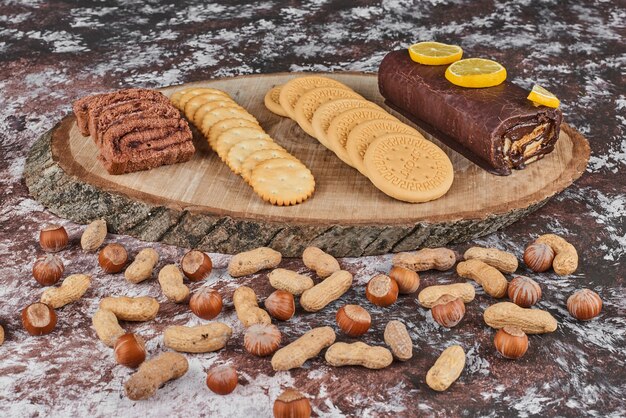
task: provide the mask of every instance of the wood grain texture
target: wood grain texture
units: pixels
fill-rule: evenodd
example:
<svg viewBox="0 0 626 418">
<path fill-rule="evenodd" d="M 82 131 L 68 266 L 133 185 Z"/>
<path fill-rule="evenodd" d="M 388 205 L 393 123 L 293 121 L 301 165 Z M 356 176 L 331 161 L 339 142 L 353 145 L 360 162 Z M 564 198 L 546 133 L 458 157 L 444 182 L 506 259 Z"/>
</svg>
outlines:
<svg viewBox="0 0 626 418">
<path fill-rule="evenodd" d="M 357 171 L 343 163 L 290 120 L 270 113 L 263 104 L 263 98 L 268 89 L 296 76 L 288 73 L 267 75 L 235 77 L 192 84 L 223 89 L 255 116 L 272 137 L 311 169 L 316 179 L 316 192 L 308 202 L 291 207 L 276 207 L 263 202 L 240 177 L 233 174 L 206 145 L 204 138 L 196 134 L 194 140 L 198 150 L 190 162 L 119 176 L 109 176 L 97 160 L 97 150 L 91 139 L 81 137 L 72 116 L 68 116 L 35 143 L 28 157 L 25 174 L 30 193 L 55 213 L 83 224 L 104 216 L 113 232 L 128 234 L 146 241 L 159 241 L 184 247 L 194 247 L 207 251 L 234 253 L 260 246 L 271 246 L 287 256 L 299 256 L 306 246 L 315 245 L 336 256 L 356 256 L 380 254 L 467 241 L 488 234 L 508 225 L 540 207 L 552 196 L 567 187 L 583 173 L 589 157 L 589 147 L 585 138 L 565 124 L 555 152 L 524 170 L 505 177 L 491 175 L 441 144 L 429 134 L 424 136 L 441 146 L 450 157 L 455 169 L 455 180 L 448 194 L 436 201 L 420 204 L 403 203 L 384 195 Z M 383 106 L 375 75 L 356 73 L 327 74 L 345 83 L 367 98 Z M 164 89 L 166 95 L 189 85 Z M 406 121 L 401 115 L 389 110 L 400 119 Z"/>
</svg>

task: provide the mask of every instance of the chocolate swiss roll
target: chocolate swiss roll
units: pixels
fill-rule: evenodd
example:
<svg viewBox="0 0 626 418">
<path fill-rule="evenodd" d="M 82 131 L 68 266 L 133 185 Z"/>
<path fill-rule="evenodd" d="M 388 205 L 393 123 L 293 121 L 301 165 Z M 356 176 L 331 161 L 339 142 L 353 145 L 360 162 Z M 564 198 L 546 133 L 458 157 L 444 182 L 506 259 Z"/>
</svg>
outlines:
<svg viewBox="0 0 626 418">
<path fill-rule="evenodd" d="M 90 135 L 99 149 L 99 160 L 110 174 L 120 174 L 149 169 L 164 165 L 188 161 L 195 152 L 190 128 L 179 112 L 164 95 L 157 91 L 142 89 L 129 89 L 116 92 L 89 96 L 76 101 L 73 106 L 79 128 L 84 136 Z"/>
<path fill-rule="evenodd" d="M 562 115 L 560 110 L 542 106 L 535 106 L 527 97 L 529 92 L 514 84 L 506 81 L 496 87 L 482 88 L 466 88 L 454 85 L 445 78 L 446 65 L 436 66 L 423 65 L 412 61 L 407 50 L 392 51 L 383 59 L 378 72 L 379 89 L 387 104 L 456 151 L 491 173 L 499 175 L 510 175 L 513 169 L 523 169 L 528 164 L 538 160 L 553 150 L 558 139 Z"/>
</svg>

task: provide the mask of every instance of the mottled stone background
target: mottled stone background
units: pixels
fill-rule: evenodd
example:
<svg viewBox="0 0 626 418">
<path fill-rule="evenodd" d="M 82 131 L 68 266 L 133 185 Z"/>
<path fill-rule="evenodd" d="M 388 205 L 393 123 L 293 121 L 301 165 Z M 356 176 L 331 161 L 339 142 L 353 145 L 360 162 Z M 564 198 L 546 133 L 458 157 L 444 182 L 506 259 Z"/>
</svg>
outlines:
<svg viewBox="0 0 626 418">
<path fill-rule="evenodd" d="M 605 1 L 469 1 L 280 1 L 244 2 L 69 1 L 3 0 L 0 4 L 0 322 L 8 333 L 0 352 L 0 416 L 271 416 L 272 402 L 284 388 L 294 386 L 310 397 L 316 416 L 444 416 L 451 415 L 587 416 L 616 417 L 626 415 L 626 327 L 624 293 L 626 230 L 625 51 L 624 42 L 626 12 L 623 2 Z M 298 313 L 295 319 L 279 326 L 288 342 L 313 325 L 334 325 L 334 311 L 345 302 L 363 303 L 373 314 L 373 327 L 363 340 L 380 345 L 386 321 L 395 317 L 406 322 L 416 346 L 413 360 L 377 372 L 354 368 L 331 369 L 320 357 L 291 372 L 273 373 L 268 359 L 251 358 L 242 348 L 242 330 L 228 301 L 240 282 L 252 285 L 263 299 L 271 291 L 264 274 L 234 282 L 224 271 L 229 256 L 212 255 L 216 268 L 209 282 L 222 290 L 228 303 L 221 318 L 236 330 L 228 348 L 218 353 L 188 356 L 192 368 L 183 378 L 162 388 L 150 401 L 130 402 L 121 389 L 131 370 L 115 365 L 111 350 L 97 340 L 90 319 L 103 295 L 155 295 L 162 303 L 161 313 L 154 322 L 124 325 L 147 338 L 151 356 L 163 350 L 161 332 L 167 325 L 200 323 L 185 307 L 166 303 L 155 280 L 131 288 L 120 276 L 103 275 L 95 266 L 94 255 L 85 255 L 74 246 L 61 254 L 68 273 L 84 272 L 93 275 L 93 286 L 82 300 L 59 310 L 59 325 L 53 334 L 37 338 L 28 336 L 21 327 L 19 310 L 39 298 L 42 290 L 30 276 L 31 263 L 40 252 L 35 242 L 40 226 L 51 221 L 65 224 L 75 245 L 83 227 L 56 218 L 30 198 L 21 175 L 29 146 L 69 111 L 71 101 L 86 94 L 131 86 L 158 87 L 217 77 L 282 71 L 351 70 L 375 71 L 386 51 L 431 39 L 463 45 L 467 55 L 494 58 L 506 66 L 510 79 L 529 89 L 535 81 L 559 95 L 567 121 L 589 138 L 593 152 L 588 170 L 578 182 L 533 215 L 503 231 L 473 243 L 498 247 L 521 254 L 525 245 L 540 233 L 553 232 L 566 236 L 581 252 L 580 268 L 573 276 L 532 275 L 542 286 L 544 297 L 538 306 L 551 312 L 561 324 L 555 333 L 531 338 L 529 353 L 516 363 L 499 358 L 492 345 L 493 331 L 482 323 L 482 311 L 494 301 L 479 291 L 463 322 L 454 330 L 441 329 L 410 295 L 388 309 L 375 308 L 364 299 L 364 285 L 374 272 L 389 269 L 390 256 L 340 260 L 356 276 L 354 290 L 319 314 Z M 440 352 L 451 343 L 463 344 L 469 358 L 460 380 L 444 393 L 434 393 L 425 385 L 424 376 Z M 565 300 L 573 291 L 586 287 L 596 290 L 606 303 L 600 317 L 585 324 L 567 315 Z M 205 371 L 214 364 L 233 363 L 240 370 L 240 386 L 225 398 L 211 394 L 204 385 Z M 460 280 L 452 273 L 424 273 L 421 280 L 425 285 Z M 185 250 L 158 245 L 164 263 L 177 261 Z M 146 244 L 126 237 L 109 236 L 109 241 L 123 242 L 133 254 Z M 288 260 L 283 265 L 305 271 L 299 260 Z M 459 254 L 468 246 L 455 247 Z"/>
</svg>

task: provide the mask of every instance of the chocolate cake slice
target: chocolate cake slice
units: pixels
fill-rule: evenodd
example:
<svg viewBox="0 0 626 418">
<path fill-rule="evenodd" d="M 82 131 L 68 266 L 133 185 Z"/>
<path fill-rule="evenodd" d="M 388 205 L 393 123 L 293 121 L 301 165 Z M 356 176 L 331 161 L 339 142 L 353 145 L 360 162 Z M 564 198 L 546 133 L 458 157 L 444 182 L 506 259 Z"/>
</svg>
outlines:
<svg viewBox="0 0 626 418">
<path fill-rule="evenodd" d="M 91 135 L 100 152 L 99 159 L 110 174 L 120 174 L 149 169 L 164 165 L 188 161 L 195 151 L 192 141 L 192 133 L 187 123 L 164 95 L 156 91 L 141 89 L 129 89 L 111 93 L 89 96 L 74 102 L 74 109 L 78 125 L 84 135 Z"/>
<path fill-rule="evenodd" d="M 513 169 L 523 169 L 528 164 L 538 160 L 553 150 L 559 135 L 562 114 L 560 110 L 541 106 L 535 106 L 526 98 L 529 92 L 514 84 L 506 81 L 498 86 L 479 89 L 463 88 L 450 83 L 445 77 L 446 66 L 432 66 L 419 64 L 411 60 L 408 51 L 401 50 L 388 53 L 379 67 L 378 79 L 380 92 L 389 106 L 395 109 L 453 149 L 491 173 L 499 175 L 510 175 Z"/>
</svg>

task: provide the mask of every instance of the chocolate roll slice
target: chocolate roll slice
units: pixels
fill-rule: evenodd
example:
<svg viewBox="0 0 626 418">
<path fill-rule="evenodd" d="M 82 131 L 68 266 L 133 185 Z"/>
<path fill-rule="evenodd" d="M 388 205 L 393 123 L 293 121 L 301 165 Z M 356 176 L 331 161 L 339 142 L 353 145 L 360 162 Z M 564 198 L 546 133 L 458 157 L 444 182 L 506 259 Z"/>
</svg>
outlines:
<svg viewBox="0 0 626 418">
<path fill-rule="evenodd" d="M 181 118 L 171 118 L 134 116 L 126 118 L 121 122 L 112 126 L 102 134 L 102 146 L 100 150 L 100 160 L 110 174 L 120 174 L 149 169 L 164 165 L 188 161 L 195 151 L 192 141 L 192 134 L 186 121 Z"/>
<path fill-rule="evenodd" d="M 380 92 L 389 106 L 395 109 L 450 147 L 489 172 L 499 175 L 510 175 L 513 169 L 523 169 L 528 164 L 538 160 L 553 150 L 558 139 L 562 115 L 559 109 L 537 106 L 527 99 L 528 91 L 507 81 L 495 87 L 475 89 L 459 87 L 449 82 L 444 75 L 447 66 L 427 66 L 412 61 L 406 49 L 388 53 L 379 67 L 378 79 Z"/>
<path fill-rule="evenodd" d="M 101 112 L 98 118 L 98 123 L 96 131 L 92 135 L 96 143 L 99 147 L 102 145 L 103 135 L 110 128 L 123 123 L 126 118 L 150 118 L 159 117 L 167 119 L 175 119 L 177 120 L 181 118 L 180 112 L 170 104 L 157 103 L 143 99 L 139 99 L 120 103 L 108 107 Z"/>
<path fill-rule="evenodd" d="M 97 124 L 97 118 L 100 112 L 105 108 L 110 105 L 135 99 L 145 99 L 165 103 L 169 103 L 169 99 L 159 92 L 153 90 L 132 88 L 110 93 L 97 94 L 88 96 L 75 101 L 73 105 L 73 110 L 77 120 L 77 124 L 80 131 L 83 136 L 88 136 L 94 131 Z"/>
</svg>

